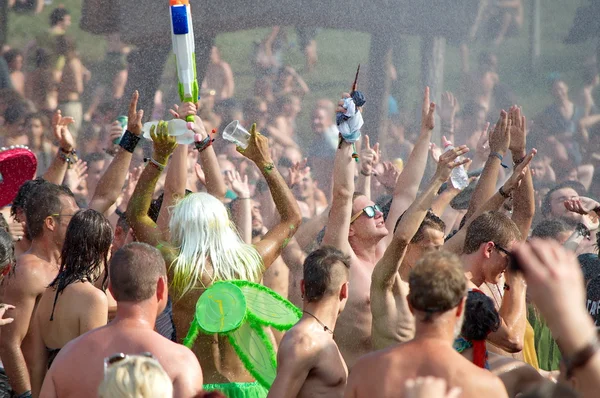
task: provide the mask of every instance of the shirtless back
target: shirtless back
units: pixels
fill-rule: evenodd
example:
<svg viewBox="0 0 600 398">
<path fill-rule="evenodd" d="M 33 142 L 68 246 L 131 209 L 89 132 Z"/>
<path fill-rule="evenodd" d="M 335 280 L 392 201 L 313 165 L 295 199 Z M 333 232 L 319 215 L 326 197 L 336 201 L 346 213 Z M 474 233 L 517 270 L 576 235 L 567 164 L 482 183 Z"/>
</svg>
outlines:
<svg viewBox="0 0 600 398">
<path fill-rule="evenodd" d="M 63 348 L 54 361 L 44 381 L 42 396 L 78 397 L 85 396 L 95 396 L 99 385 L 103 378 L 103 360 L 116 353 L 133 354 L 149 352 L 158 360 L 174 383 L 174 397 L 192 397 L 202 389 L 202 372 L 198 361 L 190 350 L 163 337 L 153 330 L 157 315 L 164 309 L 168 299 L 166 269 L 164 261 L 159 251 L 145 244 L 139 243 L 131 243 L 118 250 L 111 260 L 109 289 L 117 301 L 117 314 L 114 320 L 107 325 L 89 332 L 72 341 Z"/>
<path fill-rule="evenodd" d="M 326 246 L 311 253 L 304 262 L 304 277 L 301 283 L 301 289 L 304 300 L 304 314 L 300 321 L 285 334 L 279 347 L 277 376 L 269 392 L 269 397 L 278 398 L 307 397 L 342 397 L 347 380 L 347 368 L 333 337 L 337 317 L 343 310 L 347 301 L 350 259 L 334 247 Z"/>
<path fill-rule="evenodd" d="M 446 342 L 441 342 L 434 339 L 419 339 L 380 351 L 374 353 L 362 358 L 352 369 L 345 397 L 360 398 L 366 397 L 393 398 L 402 397 L 402 387 L 406 380 L 418 377 L 431 376 L 445 379 L 449 388 L 458 387 L 462 389 L 461 397 L 507 397 L 506 390 L 499 379 L 486 370 L 478 368 L 460 355 Z"/>
</svg>

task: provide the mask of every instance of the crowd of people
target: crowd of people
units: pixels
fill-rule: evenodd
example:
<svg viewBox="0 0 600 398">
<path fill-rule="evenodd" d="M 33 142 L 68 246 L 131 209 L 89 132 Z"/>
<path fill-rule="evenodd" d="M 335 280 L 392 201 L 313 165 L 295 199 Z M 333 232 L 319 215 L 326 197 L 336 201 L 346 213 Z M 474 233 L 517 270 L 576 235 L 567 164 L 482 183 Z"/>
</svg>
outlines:
<svg viewBox="0 0 600 398">
<path fill-rule="evenodd" d="M 110 37 L 101 77 L 92 76 L 79 57 L 68 10 L 59 7 L 51 13 L 49 29 L 23 49 L 2 48 L 0 76 L 0 154 L 26 149 L 37 158 L 35 176 L 21 185 L 1 212 L 0 245 L 0 396 L 13 397 L 383 397 L 594 397 L 600 387 L 600 345 L 596 326 L 600 320 L 600 172 L 600 112 L 593 98 L 600 79 L 595 61 L 585 60 L 584 86 L 571 95 L 567 83 L 555 75 L 548 87 L 555 101 L 528 121 L 509 85 L 500 81 L 497 57 L 488 51 L 479 55 L 474 69 L 464 66 L 462 92 L 444 93 L 439 104 L 431 102 L 429 88 L 423 89 L 420 120 L 411 120 L 393 108 L 379 137 L 390 142 L 384 148 L 364 134 L 358 143 L 343 140 L 335 113 L 346 113 L 345 102 L 324 98 L 308 105 L 303 97 L 311 90 L 298 71 L 281 61 L 287 41 L 284 27 L 274 27 L 255 48 L 253 96 L 242 100 L 236 95 L 235 72 L 214 46 L 201 91 L 201 101 L 167 107 L 157 91 L 154 109 L 138 110 L 139 93 L 125 97 L 128 47 L 115 35 Z M 267 293 L 299 314 L 289 330 L 268 322 L 254 338 L 275 349 L 267 353 L 240 346 L 234 335 L 196 327 L 201 301 L 210 295 L 224 319 L 236 310 L 210 290 L 232 281 L 263 284 Z M 498 2 L 494 41 L 499 46 L 515 24 L 522 22 L 522 2 Z M 308 72 L 318 63 L 314 29 L 297 29 Z M 246 149 L 222 139 L 220 132 L 235 119 L 251 134 Z M 165 119 L 193 120 L 186 123 L 196 139 L 193 145 L 178 144 Z M 302 145 L 296 118 L 308 109 L 312 116 L 310 144 Z M 270 381 L 255 376 L 261 355 L 276 363 L 276 373 Z M 468 171 L 468 186 L 461 190 L 454 177 Z M 150 140 L 142 127 L 148 120 L 161 120 L 150 131 Z M 240 320 L 227 331 L 248 330 Z M 441 130 L 441 142 L 434 139 L 435 128 Z M 249 349 L 257 359 L 239 354 Z"/>
</svg>

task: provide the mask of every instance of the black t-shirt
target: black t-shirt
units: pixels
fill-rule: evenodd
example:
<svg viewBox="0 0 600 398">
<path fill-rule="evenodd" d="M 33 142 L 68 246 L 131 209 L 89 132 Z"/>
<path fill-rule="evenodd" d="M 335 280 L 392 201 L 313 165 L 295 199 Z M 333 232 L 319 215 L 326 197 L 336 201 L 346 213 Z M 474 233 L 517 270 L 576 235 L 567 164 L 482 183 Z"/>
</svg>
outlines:
<svg viewBox="0 0 600 398">
<path fill-rule="evenodd" d="M 587 253 L 578 256 L 578 260 L 579 260 L 586 284 L 589 281 L 600 275 L 600 259 L 597 254 Z"/>
<path fill-rule="evenodd" d="M 587 295 L 586 304 L 587 310 L 594 320 L 596 326 L 600 326 L 600 276 L 596 276 L 595 278 L 591 280 L 587 286 Z"/>
</svg>

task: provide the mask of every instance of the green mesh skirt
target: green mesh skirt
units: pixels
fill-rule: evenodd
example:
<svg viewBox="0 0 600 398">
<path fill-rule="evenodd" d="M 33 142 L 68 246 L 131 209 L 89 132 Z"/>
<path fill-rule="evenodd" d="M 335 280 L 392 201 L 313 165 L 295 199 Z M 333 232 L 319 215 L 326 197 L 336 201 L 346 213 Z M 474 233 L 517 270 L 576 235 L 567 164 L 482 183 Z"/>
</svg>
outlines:
<svg viewBox="0 0 600 398">
<path fill-rule="evenodd" d="M 233 383 L 213 384 L 204 384 L 203 388 L 207 392 L 214 391 L 218 391 L 224 394 L 228 398 L 266 398 L 269 391 L 257 382 L 247 383 L 243 383 L 231 382 Z"/>
</svg>

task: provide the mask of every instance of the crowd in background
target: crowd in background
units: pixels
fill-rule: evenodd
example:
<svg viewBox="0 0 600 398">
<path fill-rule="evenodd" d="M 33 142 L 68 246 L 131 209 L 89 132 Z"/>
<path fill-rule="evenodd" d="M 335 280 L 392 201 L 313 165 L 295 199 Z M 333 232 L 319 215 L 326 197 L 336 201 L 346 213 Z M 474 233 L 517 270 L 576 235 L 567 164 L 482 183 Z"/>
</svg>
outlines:
<svg viewBox="0 0 600 398">
<path fill-rule="evenodd" d="M 282 60 L 288 42 L 285 27 L 275 27 L 255 46 L 252 56 L 255 78 L 251 97 L 241 99 L 236 93 L 236 72 L 213 46 L 197 104 L 168 105 L 157 90 L 153 109 L 137 110 L 137 94 L 125 99 L 128 46 L 111 34 L 99 76 L 92 75 L 79 56 L 76 38 L 70 34 L 70 11 L 60 7 L 51 12 L 48 29 L 24 48 L 2 48 L 0 62 L 0 147 L 26 146 L 37 156 L 37 179 L 26 183 L 11 205 L 2 209 L 7 235 L 0 235 L 4 265 L 3 308 L 12 319 L 0 335 L 0 358 L 15 396 L 69 396 L 76 393 L 68 380 L 78 374 L 71 361 L 111 356 L 84 347 L 105 342 L 102 349 L 118 352 L 109 336 L 117 336 L 143 353 L 155 345 L 173 357 L 122 354 L 105 363 L 104 374 L 80 376 L 103 396 L 196 396 L 204 383 L 248 382 L 252 380 L 229 360 L 222 340 L 212 342 L 223 354 L 212 364 L 211 342 L 197 344 L 192 352 L 166 340 L 182 340 L 180 310 L 192 306 L 171 297 L 182 288 L 166 291 L 168 267 L 181 259 L 160 249 L 165 241 L 183 253 L 184 239 L 175 232 L 185 217 L 170 209 L 201 202 L 181 200 L 190 193 L 207 193 L 224 204 L 243 245 L 255 245 L 265 267 L 258 280 L 305 311 L 302 321 L 286 334 L 273 329 L 280 368 L 269 396 L 313 396 L 319 388 L 328 396 L 394 396 L 407 388 L 406 396 L 455 396 L 444 388 L 459 386 L 465 396 L 514 396 L 536 386 L 539 396 L 593 395 L 600 378 L 596 340 L 585 334 L 600 322 L 600 262 L 596 237 L 600 237 L 600 110 L 593 99 L 600 80 L 597 59 L 577 60 L 585 65 L 584 86 L 570 88 L 558 74 L 547 82 L 553 100 L 540 114 L 524 116 L 509 82 L 501 81 L 494 49 L 523 25 L 522 1 L 497 1 L 476 22 L 471 35 L 489 40 L 491 50 L 470 57 L 464 43 L 461 91 L 444 93 L 439 104 L 430 104 L 429 91 L 411 102 L 422 104 L 421 120 L 411 120 L 408 113 L 391 105 L 379 146 L 364 135 L 358 146 L 358 163 L 352 159 L 352 147 L 339 138 L 335 112 L 344 111 L 334 98 L 323 98 L 309 104 L 304 98 L 311 90 L 300 73 Z M 141 122 L 194 115 L 193 132 L 208 139 L 210 147 L 176 146 L 158 126 L 152 138 L 127 148 L 121 137 L 142 135 Z M 315 29 L 297 28 L 298 44 L 307 61 L 302 73 L 312 72 L 319 61 Z M 220 137 L 223 128 L 236 119 L 250 130 L 253 142 L 245 152 Z M 335 328 L 335 350 L 316 336 L 310 358 L 297 351 L 316 320 L 329 339 Z M 127 373 L 147 383 L 135 395 L 115 392 Z M 470 185 L 459 191 L 449 180 L 452 169 L 467 167 Z M 19 273 L 19 262 L 30 268 L 39 259 L 48 266 L 32 282 Z M 308 146 L 299 137 L 297 118 L 300 113 L 312 114 Z M 149 336 L 137 337 L 125 326 L 129 321 Z M 436 119 L 443 139 L 432 143 Z M 33 353 L 32 340 L 40 342 L 44 354 Z M 137 316 L 138 307 L 159 317 Z M 205 251 L 213 265 L 217 276 L 216 255 Z M 51 317 L 57 317 L 65 328 L 57 328 Z M 162 340 L 151 334 L 154 322 Z M 443 380 L 416 379 L 421 376 L 435 376 Z M 126 128 L 117 118 L 127 114 Z"/>
</svg>

